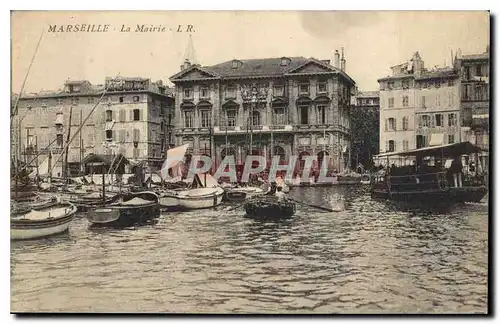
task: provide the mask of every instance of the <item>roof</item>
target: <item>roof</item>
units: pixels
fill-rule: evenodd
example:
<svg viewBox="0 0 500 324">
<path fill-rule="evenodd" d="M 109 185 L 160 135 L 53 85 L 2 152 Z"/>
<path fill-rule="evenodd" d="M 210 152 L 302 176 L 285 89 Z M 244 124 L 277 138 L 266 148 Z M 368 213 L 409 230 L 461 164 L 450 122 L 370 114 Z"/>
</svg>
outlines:
<svg viewBox="0 0 500 324">
<path fill-rule="evenodd" d="M 460 59 L 463 60 L 478 60 L 489 59 L 489 54 L 490 53 L 486 52 L 481 54 L 463 55 Z"/>
<path fill-rule="evenodd" d="M 343 71 L 329 64 L 323 60 L 319 60 L 314 58 L 296 57 L 281 57 L 279 58 L 270 58 L 235 60 L 226 61 L 215 65 L 209 66 L 192 65 L 191 67 L 177 73 L 170 78 L 172 80 L 179 79 L 188 72 L 196 68 L 208 74 L 208 78 L 227 78 L 250 77 L 276 77 L 285 76 L 297 69 L 310 63 L 314 63 L 331 70 L 327 72 L 336 72 L 342 75 L 354 84 L 356 82 Z M 283 59 L 289 59 L 288 65 L 281 65 Z M 240 65 L 237 68 L 233 68 L 233 62 L 237 61 Z"/>
<path fill-rule="evenodd" d="M 91 153 L 85 157 L 80 163 L 85 164 L 99 162 L 103 163 L 107 165 L 111 165 L 111 164 L 115 165 L 119 163 L 122 164 L 127 164 L 130 162 L 121 154 L 116 155 L 112 155 L 96 154 Z"/>
<path fill-rule="evenodd" d="M 222 77 L 241 76 L 259 76 L 261 75 L 278 76 L 282 75 L 289 71 L 294 69 L 308 62 L 308 59 L 301 57 L 290 57 L 290 63 L 285 66 L 281 66 L 281 58 L 248 59 L 244 60 L 236 60 L 243 63 L 236 69 L 232 68 L 234 60 L 227 61 L 216 65 L 203 67 L 213 72 Z"/>
<path fill-rule="evenodd" d="M 396 156 L 434 156 L 455 157 L 461 155 L 463 155 L 481 152 L 483 150 L 479 147 L 469 142 L 460 142 L 458 143 L 428 147 L 399 152 L 393 152 L 383 153 L 375 156 L 379 158 L 383 157 Z"/>
<path fill-rule="evenodd" d="M 416 77 L 416 80 L 432 79 L 441 78 L 449 78 L 458 77 L 458 72 L 452 68 L 441 68 L 443 69 L 439 69 L 427 71 L 423 72 L 420 76 Z"/>
</svg>

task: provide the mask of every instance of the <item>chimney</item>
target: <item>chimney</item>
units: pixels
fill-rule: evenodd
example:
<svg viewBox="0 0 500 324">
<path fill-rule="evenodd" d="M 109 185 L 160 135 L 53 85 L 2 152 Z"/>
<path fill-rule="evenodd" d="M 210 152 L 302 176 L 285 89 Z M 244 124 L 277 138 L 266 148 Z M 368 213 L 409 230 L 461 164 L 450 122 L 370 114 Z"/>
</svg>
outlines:
<svg viewBox="0 0 500 324">
<path fill-rule="evenodd" d="M 346 62 L 344 55 L 344 49 L 342 46 L 341 51 L 341 70 L 345 72 L 345 68 Z"/>
<path fill-rule="evenodd" d="M 336 68 L 340 68 L 340 55 L 338 51 L 339 50 L 335 50 L 334 57 L 334 65 Z"/>
</svg>

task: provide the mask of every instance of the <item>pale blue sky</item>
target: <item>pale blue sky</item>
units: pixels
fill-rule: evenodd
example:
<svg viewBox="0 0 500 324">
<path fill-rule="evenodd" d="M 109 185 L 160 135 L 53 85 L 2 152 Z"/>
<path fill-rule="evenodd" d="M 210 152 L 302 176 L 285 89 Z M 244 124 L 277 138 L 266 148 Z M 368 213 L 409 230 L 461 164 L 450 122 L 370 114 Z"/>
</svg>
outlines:
<svg viewBox="0 0 500 324">
<path fill-rule="evenodd" d="M 333 59 L 333 51 L 344 46 L 347 62 L 347 72 L 362 90 L 378 90 L 377 79 L 389 74 L 389 67 L 408 60 L 414 51 L 419 51 L 427 67 L 450 64 L 450 51 L 461 48 L 463 54 L 482 53 L 489 43 L 489 16 L 487 12 L 436 11 L 322 12 L 271 11 L 247 12 L 174 12 L 161 11 L 155 12 L 17 12 L 12 15 L 12 85 L 15 92 L 19 91 L 41 32 L 48 29 L 48 24 L 110 24 L 110 31 L 106 33 L 45 33 L 24 90 L 30 92 L 59 88 L 66 79 L 86 79 L 95 84 L 103 83 L 106 76 L 140 76 L 166 80 L 178 71 L 188 43 L 188 34 L 175 32 L 179 24 L 196 26 L 192 35 L 198 61 L 203 65 L 210 65 L 235 58 L 241 59 L 289 56 L 315 57 L 319 59 Z M 162 24 L 174 30 L 161 33 L 119 33 L 122 24 L 129 25 L 134 29 L 137 24 Z"/>
</svg>

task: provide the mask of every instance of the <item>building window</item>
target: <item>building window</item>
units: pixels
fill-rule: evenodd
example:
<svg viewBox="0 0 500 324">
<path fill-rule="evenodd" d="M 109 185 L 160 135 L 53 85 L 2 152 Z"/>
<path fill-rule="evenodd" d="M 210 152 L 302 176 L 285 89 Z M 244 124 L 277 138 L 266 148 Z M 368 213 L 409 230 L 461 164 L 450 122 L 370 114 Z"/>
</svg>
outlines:
<svg viewBox="0 0 500 324">
<path fill-rule="evenodd" d="M 387 85 L 388 89 L 390 90 L 394 88 L 395 83 L 392 81 L 393 82 L 388 82 Z"/>
<path fill-rule="evenodd" d="M 322 83 L 318 83 L 318 93 L 326 93 L 327 91 L 327 84 L 324 82 L 320 82 Z"/>
<path fill-rule="evenodd" d="M 425 96 L 422 96 L 421 100 L 422 104 L 422 108 L 426 108 L 426 103 Z"/>
<path fill-rule="evenodd" d="M 207 87 L 204 87 L 200 88 L 200 97 L 203 98 L 208 98 L 209 96 L 209 88 Z"/>
<path fill-rule="evenodd" d="M 448 144 L 452 144 L 455 143 L 454 139 L 454 135 L 448 135 Z"/>
<path fill-rule="evenodd" d="M 58 100 L 57 98 L 57 103 L 58 105 L 62 105 L 63 103 L 63 99 L 59 98 Z"/>
<path fill-rule="evenodd" d="M 163 120 L 160 124 L 160 129 L 161 133 L 164 133 L 164 128 L 165 128 Z"/>
<path fill-rule="evenodd" d="M 403 80 L 402 83 L 402 88 L 405 89 L 409 89 L 409 81 L 407 80 Z"/>
<path fill-rule="evenodd" d="M 226 113 L 226 120 L 227 126 L 231 127 L 235 127 L 236 125 L 236 110 L 227 110 Z"/>
<path fill-rule="evenodd" d="M 402 99 L 402 103 L 403 107 L 408 107 L 409 100 L 408 96 L 403 96 Z"/>
<path fill-rule="evenodd" d="M 106 130 L 106 141 L 112 141 L 113 139 L 113 130 Z"/>
<path fill-rule="evenodd" d="M 464 67 L 464 71 L 463 78 L 465 80 L 469 80 L 470 78 L 470 71 L 469 67 Z"/>
<path fill-rule="evenodd" d="M 191 110 L 188 110 L 184 111 L 184 127 L 188 128 L 192 128 L 193 126 L 193 111 Z"/>
<path fill-rule="evenodd" d="M 133 136 L 134 146 L 138 146 L 137 145 L 140 140 L 140 130 L 138 129 L 134 129 L 133 132 Z"/>
<path fill-rule="evenodd" d="M 112 110 L 106 110 L 106 122 L 109 122 L 113 120 L 113 114 Z"/>
<path fill-rule="evenodd" d="M 448 80 L 448 86 L 450 87 L 454 86 L 454 80 Z"/>
<path fill-rule="evenodd" d="M 88 100 L 88 104 L 93 104 L 94 102 L 94 98 L 93 97 L 89 97 Z"/>
<path fill-rule="evenodd" d="M 210 115 L 208 110 L 202 110 L 201 113 L 201 127 L 206 128 L 210 127 Z"/>
<path fill-rule="evenodd" d="M 284 115 L 284 109 L 282 108 L 275 108 L 274 110 L 273 123 L 276 125 L 283 125 L 285 124 Z"/>
<path fill-rule="evenodd" d="M 403 116 L 402 122 L 403 130 L 408 130 L 409 128 L 409 118 L 405 116 L 404 118 Z"/>
<path fill-rule="evenodd" d="M 63 134 L 57 134 L 56 137 L 56 144 L 59 146 L 63 146 Z"/>
<path fill-rule="evenodd" d="M 484 87 L 481 85 L 476 85 L 475 90 L 475 100 L 479 101 L 484 100 L 484 90 L 483 92 Z"/>
<path fill-rule="evenodd" d="M 72 101 L 72 105 L 78 105 L 79 101 L 79 98 L 73 98 Z"/>
<path fill-rule="evenodd" d="M 443 115 L 441 114 L 436 114 L 435 117 L 435 121 L 436 127 L 441 127 L 445 126 L 442 124 L 444 124 L 443 119 Z"/>
<path fill-rule="evenodd" d="M 226 98 L 231 99 L 235 99 L 236 97 L 236 88 L 234 87 L 228 87 L 226 90 Z"/>
<path fill-rule="evenodd" d="M 252 125 L 255 126 L 259 126 L 260 124 L 260 113 L 257 111 L 253 111 L 252 116 Z"/>
<path fill-rule="evenodd" d="M 395 123 L 396 125 L 396 120 L 393 118 L 388 118 L 387 121 L 386 126 L 386 130 L 388 131 L 392 131 L 396 130 Z"/>
<path fill-rule="evenodd" d="M 299 87 L 299 93 L 302 94 L 309 94 L 309 84 L 300 84 Z"/>
<path fill-rule="evenodd" d="M 394 98 L 388 98 L 388 108 L 394 108 Z"/>
<path fill-rule="evenodd" d="M 64 118 L 62 113 L 56 113 L 56 119 L 55 124 L 58 125 L 62 125 L 63 123 Z"/>
<path fill-rule="evenodd" d="M 303 106 L 299 108 L 300 110 L 300 124 L 304 125 L 308 125 L 309 123 L 308 117 L 309 119 L 308 111 L 309 107 L 307 106 Z"/>
<path fill-rule="evenodd" d="M 140 101 L 140 97 L 138 96 L 133 96 L 133 102 L 139 102 Z"/>
<path fill-rule="evenodd" d="M 192 88 L 184 88 L 184 98 L 187 99 L 191 99 L 193 95 L 193 93 Z"/>
<path fill-rule="evenodd" d="M 448 125 L 449 127 L 456 126 L 457 122 L 457 118 L 456 114 L 452 113 L 450 114 L 448 114 Z"/>
<path fill-rule="evenodd" d="M 476 76 L 478 77 L 482 77 L 482 69 L 481 65 L 477 65 L 476 68 Z"/>
<path fill-rule="evenodd" d="M 140 110 L 138 109 L 134 109 L 133 112 L 133 120 L 135 121 L 139 121 L 140 119 Z"/>
<path fill-rule="evenodd" d="M 135 159 L 139 158 L 139 149 L 137 148 L 133 148 L 133 158 Z"/>
<path fill-rule="evenodd" d="M 430 116 L 428 115 L 422 115 L 422 126 L 425 127 L 430 127 Z"/>
<path fill-rule="evenodd" d="M 403 140 L 403 151 L 408 151 L 409 149 L 409 141 L 407 140 Z"/>
<path fill-rule="evenodd" d="M 322 105 L 321 106 L 317 106 L 317 123 L 321 125 L 325 125 L 326 123 L 326 106 Z"/>
<path fill-rule="evenodd" d="M 388 143 L 388 152 L 395 152 L 395 141 L 393 140 L 389 140 Z"/>
<path fill-rule="evenodd" d="M 278 96 L 280 97 L 284 96 L 284 87 L 280 85 L 278 85 L 273 87 L 273 94 L 274 96 Z"/>
<path fill-rule="evenodd" d="M 440 88 L 441 84 L 441 81 L 439 80 L 437 80 L 434 82 L 435 88 Z"/>
<path fill-rule="evenodd" d="M 124 97 L 122 96 L 119 97 L 119 102 L 122 103 L 124 102 Z"/>
</svg>

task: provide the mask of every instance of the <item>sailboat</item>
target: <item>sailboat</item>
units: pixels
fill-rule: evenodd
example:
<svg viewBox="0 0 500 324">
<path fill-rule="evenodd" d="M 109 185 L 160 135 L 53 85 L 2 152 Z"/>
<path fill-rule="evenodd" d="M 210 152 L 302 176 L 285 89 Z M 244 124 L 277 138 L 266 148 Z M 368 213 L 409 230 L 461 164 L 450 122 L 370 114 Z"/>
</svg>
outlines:
<svg viewBox="0 0 500 324">
<path fill-rule="evenodd" d="M 224 193 L 224 191 L 215 179 L 208 173 L 194 175 L 190 189 L 172 190 L 164 190 L 159 193 L 159 203 L 162 208 L 187 210 L 208 208 L 217 206 L 221 204 Z M 160 171 L 160 175 L 163 181 L 168 182 L 175 182 L 181 179 L 180 172 L 183 162 L 184 157 L 190 144 L 185 144 L 180 146 L 167 150 L 167 157 Z M 172 170 L 172 175 L 168 174 Z"/>
</svg>

